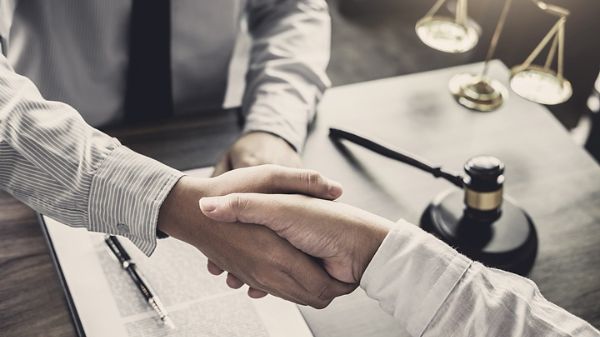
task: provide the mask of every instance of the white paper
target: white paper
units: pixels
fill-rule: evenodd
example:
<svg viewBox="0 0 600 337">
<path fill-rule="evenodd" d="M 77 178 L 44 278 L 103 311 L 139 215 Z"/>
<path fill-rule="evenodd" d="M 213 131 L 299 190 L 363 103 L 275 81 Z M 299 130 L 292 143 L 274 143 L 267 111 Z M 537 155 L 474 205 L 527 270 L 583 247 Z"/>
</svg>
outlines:
<svg viewBox="0 0 600 337">
<path fill-rule="evenodd" d="M 147 257 L 125 238 L 119 239 L 165 306 L 176 327 L 174 330 L 163 325 L 155 313 L 145 301 L 127 274 L 109 252 L 104 242 L 104 235 L 70 227 L 44 217 L 53 246 L 86 336 L 91 337 L 149 337 L 178 336 L 211 337 L 216 336 L 237 337 L 308 337 L 313 336 L 295 304 L 271 296 L 258 300 L 248 298 L 244 289 L 232 290 L 226 286 L 224 276 L 216 277 L 206 271 L 206 257 L 195 248 L 180 241 L 170 238 L 159 240 L 157 248 L 151 257 Z M 206 168 L 187 172 L 194 175 L 208 176 L 213 168 Z"/>
</svg>

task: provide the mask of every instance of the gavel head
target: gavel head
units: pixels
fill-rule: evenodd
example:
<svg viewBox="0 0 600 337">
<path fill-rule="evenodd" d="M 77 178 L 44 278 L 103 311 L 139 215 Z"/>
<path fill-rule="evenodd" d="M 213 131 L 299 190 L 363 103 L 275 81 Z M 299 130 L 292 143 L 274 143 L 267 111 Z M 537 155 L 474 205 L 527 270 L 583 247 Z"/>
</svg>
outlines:
<svg viewBox="0 0 600 337">
<path fill-rule="evenodd" d="M 473 220 L 486 222 L 496 220 L 501 214 L 501 208 L 503 200 L 504 164 L 497 158 L 490 156 L 479 156 L 469 159 L 463 168 L 466 174 L 463 180 L 464 184 L 464 191 L 465 215 Z"/>
<path fill-rule="evenodd" d="M 464 191 L 452 189 L 443 192 L 436 196 L 425 210 L 421 218 L 421 227 L 454 247 L 460 252 L 489 266 L 523 274 L 530 270 L 537 253 L 537 236 L 534 224 L 525 211 L 515 204 L 509 196 L 503 196 L 504 172 L 504 164 L 496 158 L 488 156 L 479 156 L 471 159 L 465 164 L 462 184 Z"/>
</svg>

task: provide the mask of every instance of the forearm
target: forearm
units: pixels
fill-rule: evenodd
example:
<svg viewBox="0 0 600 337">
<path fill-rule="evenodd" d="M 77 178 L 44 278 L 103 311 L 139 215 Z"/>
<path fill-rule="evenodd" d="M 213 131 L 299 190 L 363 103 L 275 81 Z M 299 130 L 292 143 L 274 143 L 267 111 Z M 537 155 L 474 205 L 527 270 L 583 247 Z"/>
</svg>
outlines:
<svg viewBox="0 0 600 337">
<path fill-rule="evenodd" d="M 325 1 L 321 0 L 290 0 L 275 2 L 270 0 L 249 1 L 248 10 L 249 29 L 253 37 L 250 65 L 247 77 L 247 84 L 243 104 L 244 111 L 247 116 L 245 131 L 265 131 L 279 135 L 298 150 L 303 146 L 308 124 L 314 117 L 316 106 L 324 91 L 330 84 L 325 72 L 330 53 L 330 19 Z"/>
<path fill-rule="evenodd" d="M 489 268 L 468 259 L 434 237 L 403 221 L 400 226 L 388 235 L 366 271 L 361 284 L 369 296 L 377 299 L 385 310 L 401 322 L 413 336 L 435 336 L 446 335 L 449 331 L 455 336 L 487 335 L 496 336 L 600 336 L 598 332 L 587 323 L 549 302 L 541 295 L 533 282 L 517 275 Z"/>
<path fill-rule="evenodd" d="M 77 227 L 84 227 L 89 230 L 127 236 L 147 254 L 151 253 L 155 245 L 155 228 L 160 204 L 181 174 L 153 160 L 135 153 L 121 145 L 118 141 L 87 125 L 75 110 L 64 103 L 45 101 L 32 82 L 14 72 L 7 63 L 6 58 L 0 57 L 0 188 L 7 191 L 36 210 L 67 224 Z"/>
</svg>

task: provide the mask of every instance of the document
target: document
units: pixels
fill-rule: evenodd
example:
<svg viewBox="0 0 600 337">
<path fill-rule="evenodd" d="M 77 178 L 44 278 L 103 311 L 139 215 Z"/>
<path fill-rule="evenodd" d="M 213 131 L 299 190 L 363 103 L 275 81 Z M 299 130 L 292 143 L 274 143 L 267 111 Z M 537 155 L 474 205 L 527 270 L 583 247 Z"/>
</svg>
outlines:
<svg viewBox="0 0 600 337">
<path fill-rule="evenodd" d="M 312 337 L 311 333 L 296 305 L 271 296 L 258 300 L 247 298 L 245 287 L 234 291 L 226 286 L 224 275 L 216 277 L 208 273 L 206 267 L 207 259 L 201 252 L 186 243 L 170 238 L 159 240 L 157 248 L 151 257 L 147 257 L 125 238 L 119 238 L 136 264 L 165 306 L 176 328 L 172 329 L 163 324 L 117 261 L 110 253 L 105 243 L 103 234 L 89 232 L 85 229 L 69 227 L 47 217 L 43 218 L 59 265 L 85 335 L 89 337 L 177 337 L 182 336 L 205 337 Z M 189 174 L 208 176 L 212 168 L 191 171 Z"/>
</svg>

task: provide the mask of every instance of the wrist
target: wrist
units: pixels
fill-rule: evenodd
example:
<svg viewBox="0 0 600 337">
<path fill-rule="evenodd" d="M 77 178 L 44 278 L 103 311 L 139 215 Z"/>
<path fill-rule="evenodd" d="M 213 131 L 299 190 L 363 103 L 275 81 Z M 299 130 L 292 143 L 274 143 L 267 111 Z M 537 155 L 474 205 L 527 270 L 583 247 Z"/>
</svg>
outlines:
<svg viewBox="0 0 600 337">
<path fill-rule="evenodd" d="M 269 134 L 278 137 L 282 139 L 293 148 L 295 152 L 301 152 L 306 136 L 306 131 L 289 124 L 284 121 L 280 123 L 275 122 L 266 124 L 262 122 L 263 120 L 254 120 L 250 115 L 244 127 L 243 133 L 247 134 L 255 132 L 259 132 Z M 265 120 L 275 121 L 279 119 L 274 116 L 266 117 L 263 119 Z"/>
<path fill-rule="evenodd" d="M 388 220 L 383 218 L 379 218 L 365 226 L 364 235 L 360 235 L 364 238 L 356 251 L 359 252 L 358 256 L 353 259 L 356 263 L 354 268 L 355 280 L 359 283 L 368 266 L 381 245 L 388 234 L 390 229 L 393 224 Z"/>
<path fill-rule="evenodd" d="M 257 130 L 246 133 L 246 135 L 255 133 L 260 135 L 263 137 L 273 139 L 273 141 L 279 142 L 279 143 L 287 145 L 289 148 L 295 152 L 297 152 L 297 150 L 295 146 L 285 138 L 282 136 L 276 133 L 268 131 Z"/>
<path fill-rule="evenodd" d="M 157 229 L 175 238 L 181 239 L 187 237 L 186 228 L 189 223 L 197 223 L 207 222 L 207 219 L 199 209 L 198 202 L 202 197 L 211 195 L 211 179 L 198 178 L 187 176 L 183 176 L 173 187 L 161 205 L 158 216 Z"/>
<path fill-rule="evenodd" d="M 270 131 L 266 130 L 252 130 L 244 133 L 239 139 L 250 139 L 254 138 L 255 140 L 259 140 L 262 142 L 273 142 L 281 144 L 283 146 L 289 147 L 292 151 L 297 152 L 296 147 L 284 137 L 275 132 Z"/>
</svg>

